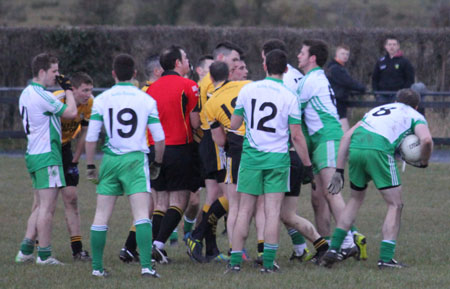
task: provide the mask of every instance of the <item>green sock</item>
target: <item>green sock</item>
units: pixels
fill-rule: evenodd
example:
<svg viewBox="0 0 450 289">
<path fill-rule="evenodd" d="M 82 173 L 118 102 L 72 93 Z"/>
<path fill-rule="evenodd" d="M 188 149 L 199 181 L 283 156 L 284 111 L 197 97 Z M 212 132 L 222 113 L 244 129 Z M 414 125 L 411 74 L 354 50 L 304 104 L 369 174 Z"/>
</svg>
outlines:
<svg viewBox="0 0 450 289">
<path fill-rule="evenodd" d="M 357 227 L 354 225 L 352 225 L 350 229 L 351 232 L 353 233 L 358 231 Z"/>
<path fill-rule="evenodd" d="M 242 259 L 243 251 L 231 251 L 230 264 L 231 266 L 240 265 L 241 265 L 242 261 Z"/>
<path fill-rule="evenodd" d="M 169 238 L 169 240 L 178 240 L 178 236 L 177 229 L 176 227 L 175 229 L 171 234 Z"/>
<path fill-rule="evenodd" d="M 20 247 L 20 251 L 25 255 L 29 255 L 33 253 L 35 245 L 35 241 L 27 238 L 24 238 L 22 242 Z"/>
<path fill-rule="evenodd" d="M 52 250 L 51 246 L 47 246 L 49 247 L 38 247 L 38 255 L 41 260 L 44 261 L 46 260 L 51 256 Z"/>
<path fill-rule="evenodd" d="M 264 268 L 271 269 L 273 269 L 274 262 L 276 254 L 278 248 L 278 244 L 274 244 L 264 243 L 263 263 Z"/>
<path fill-rule="evenodd" d="M 384 240 L 381 242 L 380 251 L 380 260 L 382 260 L 384 262 L 388 262 L 392 259 L 393 259 L 395 253 L 396 241 L 394 240 Z"/>
<path fill-rule="evenodd" d="M 294 229 L 289 229 L 288 232 L 289 236 L 290 235 L 292 242 L 293 245 L 300 245 L 305 243 L 306 242 L 304 238 L 301 233 Z"/>
<path fill-rule="evenodd" d="M 196 221 L 196 219 L 192 220 L 188 219 L 185 215 L 184 217 L 184 225 L 183 229 L 184 233 L 185 234 L 192 231 L 192 229 Z"/>
<path fill-rule="evenodd" d="M 347 234 L 347 231 L 337 227 L 336 228 L 333 233 L 332 239 L 331 240 L 330 249 L 338 251 L 340 248 Z"/>
<path fill-rule="evenodd" d="M 100 226 L 96 226 L 92 225 L 91 228 L 91 240 L 92 260 L 92 264 L 93 270 L 96 270 L 103 271 L 103 253 L 106 242 L 107 232 L 108 228 L 106 225 Z"/>
<path fill-rule="evenodd" d="M 152 269 L 151 262 L 152 238 L 152 228 L 150 219 L 142 219 L 137 221 L 136 221 L 135 225 L 136 229 L 136 237 L 137 245 L 140 251 L 140 262 L 142 268 L 147 268 Z"/>
</svg>

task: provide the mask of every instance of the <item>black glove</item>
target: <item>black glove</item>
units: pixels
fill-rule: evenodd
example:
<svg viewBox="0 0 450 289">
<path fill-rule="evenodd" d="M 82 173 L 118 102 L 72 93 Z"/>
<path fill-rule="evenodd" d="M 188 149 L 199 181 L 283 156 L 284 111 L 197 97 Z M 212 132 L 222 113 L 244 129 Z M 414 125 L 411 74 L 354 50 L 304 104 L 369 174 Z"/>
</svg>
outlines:
<svg viewBox="0 0 450 289">
<path fill-rule="evenodd" d="M 155 161 L 152 161 L 150 165 L 150 180 L 155 180 L 160 176 L 162 164 Z"/>
<path fill-rule="evenodd" d="M 56 80 L 63 90 L 72 90 L 72 85 L 70 79 L 61 74 L 62 75 L 58 75 L 54 78 L 56 78 Z"/>
<path fill-rule="evenodd" d="M 96 167 L 94 164 L 88 164 L 87 167 L 87 179 L 92 182 L 92 183 L 97 184 L 99 183 L 98 178 Z"/>
<path fill-rule="evenodd" d="M 344 169 L 337 168 L 336 171 L 332 177 L 332 178 L 329 185 L 328 184 L 328 189 L 329 193 L 333 195 L 337 194 L 343 189 L 344 185 Z"/>
<path fill-rule="evenodd" d="M 303 179 L 302 183 L 305 184 L 311 183 L 311 187 L 314 191 L 316 189 L 316 185 L 314 180 L 314 176 L 312 166 L 304 166 L 303 169 L 302 179 Z"/>
<path fill-rule="evenodd" d="M 79 171 L 77 165 L 79 164 L 77 163 L 72 162 L 68 167 L 67 170 L 67 174 L 71 175 L 75 178 L 78 178 L 79 176 Z"/>
</svg>

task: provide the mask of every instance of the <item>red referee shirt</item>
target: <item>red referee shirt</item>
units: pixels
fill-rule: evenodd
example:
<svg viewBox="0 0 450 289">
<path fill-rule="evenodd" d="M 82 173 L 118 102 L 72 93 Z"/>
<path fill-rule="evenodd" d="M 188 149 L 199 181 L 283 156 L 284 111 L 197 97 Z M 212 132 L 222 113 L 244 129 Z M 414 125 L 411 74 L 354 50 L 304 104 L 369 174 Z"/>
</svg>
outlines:
<svg viewBox="0 0 450 289">
<path fill-rule="evenodd" d="M 191 143 L 193 141 L 191 124 L 190 123 L 190 114 L 198 102 L 198 85 L 193 81 L 183 77 L 173 71 L 165 71 L 160 78 L 156 81 L 148 88 L 147 93 L 156 101 L 161 124 L 165 134 L 165 145 L 179 145 Z M 150 144 L 154 144 L 154 140 L 150 137 Z"/>
</svg>

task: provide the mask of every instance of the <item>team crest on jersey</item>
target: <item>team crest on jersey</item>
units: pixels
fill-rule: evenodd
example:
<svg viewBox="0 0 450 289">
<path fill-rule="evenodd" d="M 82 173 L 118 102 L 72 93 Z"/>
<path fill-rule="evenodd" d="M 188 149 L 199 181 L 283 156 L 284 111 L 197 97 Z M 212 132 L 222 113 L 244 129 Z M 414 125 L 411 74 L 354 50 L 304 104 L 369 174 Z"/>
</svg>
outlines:
<svg viewBox="0 0 450 289">
<path fill-rule="evenodd" d="M 399 69 L 399 64 L 395 64 L 395 69 Z"/>
</svg>

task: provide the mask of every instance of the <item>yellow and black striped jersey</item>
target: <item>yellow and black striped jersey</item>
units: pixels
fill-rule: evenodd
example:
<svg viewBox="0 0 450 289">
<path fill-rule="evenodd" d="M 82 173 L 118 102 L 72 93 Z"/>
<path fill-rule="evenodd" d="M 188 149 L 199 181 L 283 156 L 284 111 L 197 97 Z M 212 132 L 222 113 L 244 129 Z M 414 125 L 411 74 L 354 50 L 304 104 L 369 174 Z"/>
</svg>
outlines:
<svg viewBox="0 0 450 289">
<path fill-rule="evenodd" d="M 77 107 L 77 115 L 75 119 L 70 120 L 61 118 L 62 140 L 62 144 L 66 144 L 76 137 L 81 130 L 81 126 L 88 126 L 94 98 L 93 99 L 93 95 L 86 104 L 82 104 Z M 53 93 L 61 102 L 65 103 L 66 99 L 64 90 L 58 90 Z"/>
<path fill-rule="evenodd" d="M 237 98 L 241 88 L 252 81 L 227 81 L 221 86 L 215 90 L 205 105 L 204 108 L 206 118 L 210 127 L 214 128 L 222 124 L 226 131 L 227 132 L 232 132 L 238 135 L 243 136 L 245 135 L 245 127 L 244 122 L 239 129 L 235 131 L 230 129 L 230 125 L 231 117 L 234 111 Z"/>
<path fill-rule="evenodd" d="M 215 90 L 215 88 L 210 76 L 209 72 L 199 83 L 199 89 L 200 95 L 198 103 L 198 107 L 197 109 L 200 113 L 201 129 L 206 130 L 210 129 L 208 122 L 206 118 L 204 107 L 210 97 Z"/>
<path fill-rule="evenodd" d="M 147 81 L 146 80 L 146 84 L 140 89 L 144 92 L 146 92 L 150 86 L 153 82 Z"/>
</svg>

